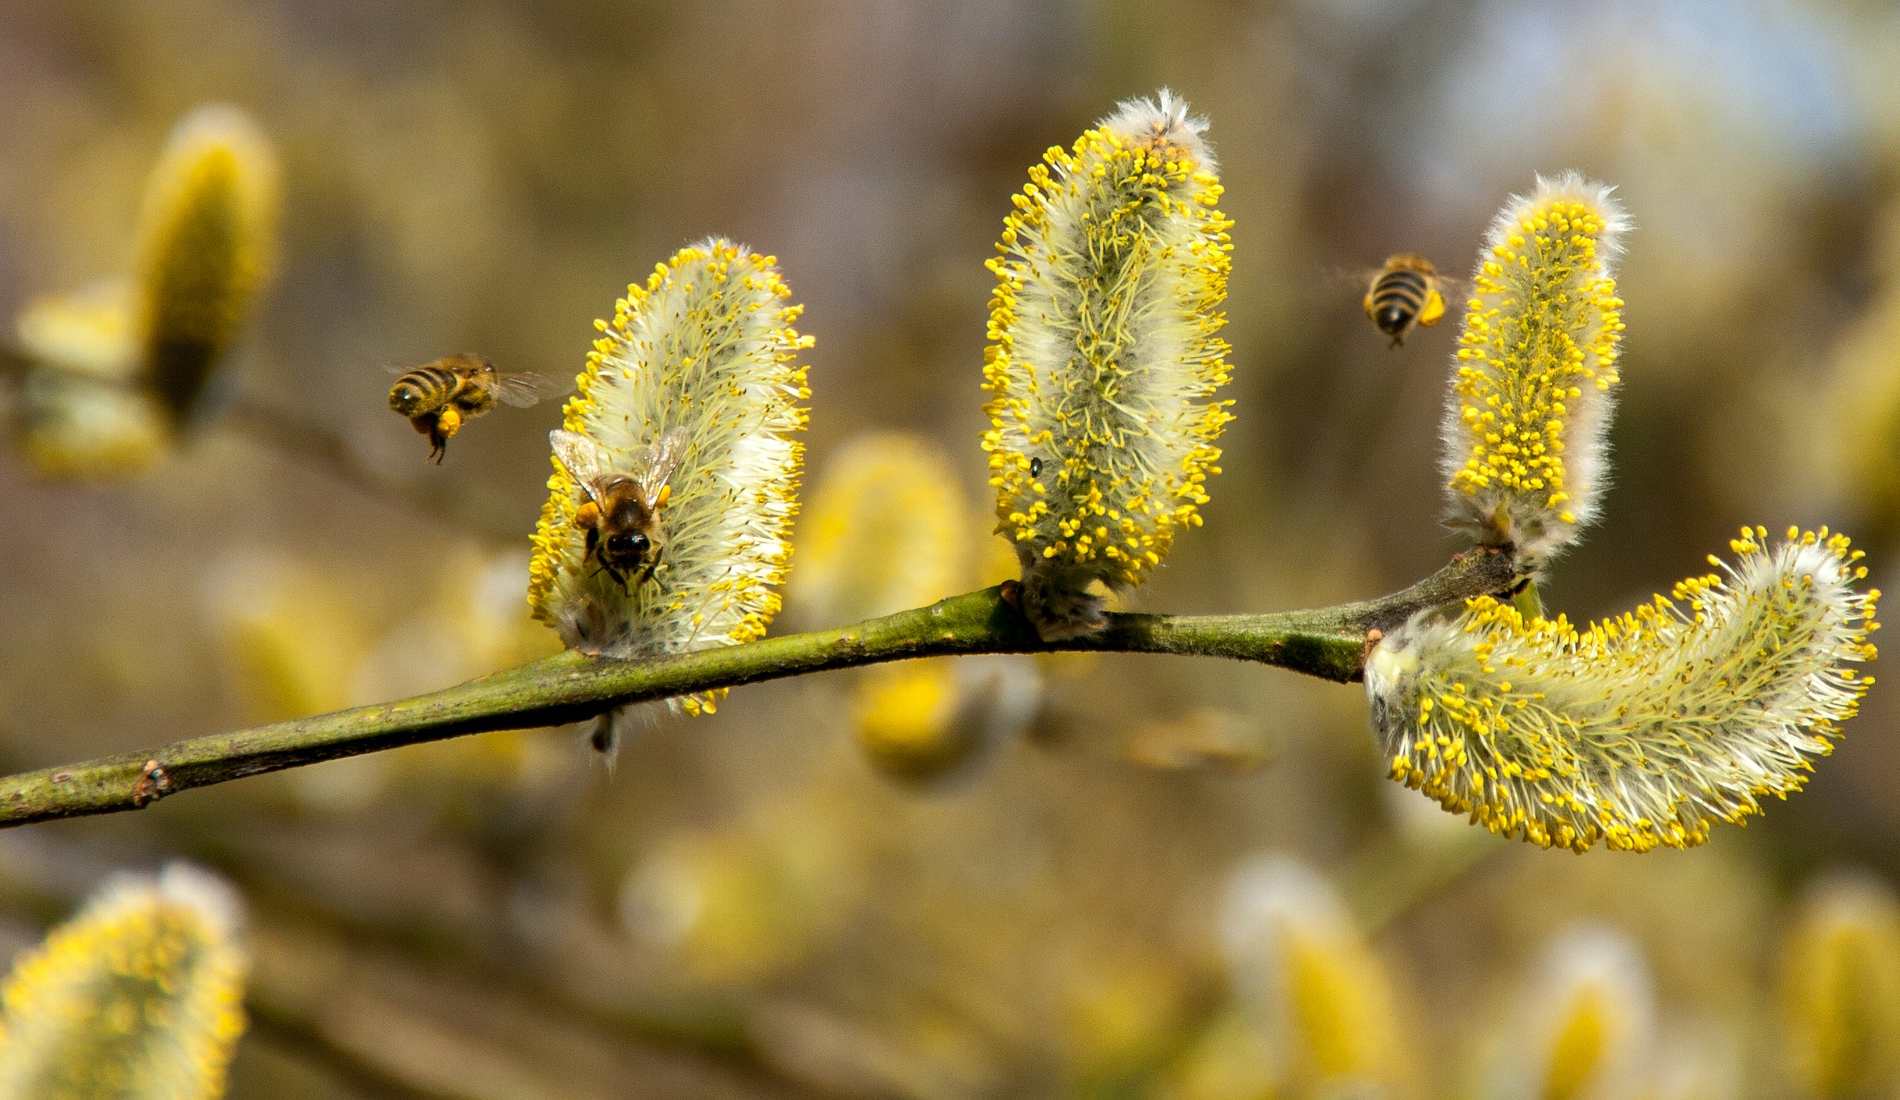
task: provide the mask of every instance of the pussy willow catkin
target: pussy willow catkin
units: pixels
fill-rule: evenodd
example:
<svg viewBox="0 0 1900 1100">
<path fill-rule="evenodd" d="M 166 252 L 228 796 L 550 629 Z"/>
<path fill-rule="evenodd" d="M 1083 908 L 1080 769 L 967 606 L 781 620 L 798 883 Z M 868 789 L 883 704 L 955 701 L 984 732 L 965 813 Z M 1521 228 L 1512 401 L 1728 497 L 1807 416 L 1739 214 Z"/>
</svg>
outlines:
<svg viewBox="0 0 1900 1100">
<path fill-rule="evenodd" d="M 195 110 L 178 124 L 149 182 L 140 225 L 136 273 L 138 331 L 150 386 L 175 420 L 192 414 L 218 360 L 233 342 L 275 257 L 279 193 L 277 160 L 269 142 L 244 113 L 227 105 L 211 105 Z"/>
<path fill-rule="evenodd" d="M 929 440 L 908 434 L 881 432 L 859 437 L 836 452 L 813 487 L 801 525 L 799 572 L 789 588 L 795 606 L 811 621 L 848 623 L 917 606 L 969 585 L 972 515 L 951 461 Z M 952 659 L 903 662 L 867 669 L 853 677 L 851 708 L 853 734 L 867 761 L 882 774 L 905 781 L 934 780 L 979 755 L 978 721 L 965 713 L 968 694 L 993 699 L 995 690 L 970 691 L 970 670 Z"/>
<path fill-rule="evenodd" d="M 953 462 L 929 439 L 904 433 L 879 432 L 858 436 L 836 451 L 814 485 L 800 527 L 798 575 L 791 582 L 791 593 L 801 613 L 813 622 L 848 623 L 925 604 L 968 583 L 973 517 Z"/>
<path fill-rule="evenodd" d="M 227 1067 L 245 1024 L 241 999 L 249 958 L 239 942 L 240 913 L 236 899 L 221 882 L 187 867 L 173 866 L 153 879 L 121 879 L 108 884 L 73 920 L 55 929 L 41 946 L 22 955 L 0 994 L 0 1100 L 87 1100 L 98 1097 L 210 1100 L 223 1094 Z"/>
<path fill-rule="evenodd" d="M 788 570 L 803 448 L 794 436 L 806 426 L 806 368 L 798 358 L 813 342 L 792 327 L 800 312 L 772 259 L 718 237 L 682 249 L 617 303 L 612 320 L 596 323 L 601 333 L 564 411 L 564 428 L 598 444 L 616 470 L 637 476 L 650 444 L 675 431 L 685 441 L 660 514 L 665 532 L 663 559 L 651 576 L 628 585 L 586 559 L 586 540 L 573 521 L 586 496 L 572 474 L 557 460 L 533 543 L 528 597 L 535 616 L 555 627 L 569 647 L 619 657 L 655 655 L 756 640 L 780 607 L 779 587 Z M 675 704 L 690 715 L 711 710 L 721 692 L 685 696 Z"/>
<path fill-rule="evenodd" d="M 1651 979 L 1639 946 L 1625 935 L 1604 927 L 1580 926 L 1565 931 L 1547 945 L 1541 970 L 1522 992 L 1503 1031 L 1508 1035 L 1482 1095 L 1487 1100 L 1513 1100 L 1520 1097 L 1571 1098 L 1645 1096 L 1639 1084 L 1655 1041 L 1655 1006 Z"/>
<path fill-rule="evenodd" d="M 1023 565 L 1024 607 L 1044 637 L 1072 636 L 1100 627 L 1103 607 L 1089 586 L 1133 587 L 1163 562 L 1179 529 L 1200 524 L 1206 479 L 1219 471 L 1217 439 L 1233 416 L 1214 394 L 1229 377 L 1222 307 L 1231 259 L 1230 222 L 1217 207 L 1222 191 L 1202 121 L 1165 89 L 1154 98 L 1126 101 L 1068 148 L 1051 147 L 1017 196 L 989 266 L 995 277 L 984 372 L 991 426 L 984 436 L 1000 534 L 1011 540 Z"/>
<path fill-rule="evenodd" d="M 1613 408 L 1623 302 L 1616 297 L 1613 271 L 1629 221 L 1607 187 L 1569 172 L 1555 179 L 1539 178 L 1530 196 L 1511 198 L 1492 223 L 1473 277 L 1442 428 L 1449 520 L 1485 545 L 1511 546 L 1532 563 L 1547 559 L 1577 539 L 1581 527 L 1594 520 L 1607 474 L 1605 435 Z"/>
<path fill-rule="evenodd" d="M 1409 1034 L 1386 968 L 1356 928 L 1344 902 L 1321 876 L 1285 856 L 1254 857 L 1240 866 L 1230 880 L 1220 919 L 1231 985 L 1272 1046 L 1276 1096 L 1397 1096 L 1410 1078 Z"/>
<path fill-rule="evenodd" d="M 1778 1028 L 1793 1067 L 1808 1095 L 1820 1097 L 1889 1097 L 1900 1095 L 1900 903 L 1889 884 L 1874 875 L 1838 873 L 1809 887 L 1792 919 L 1784 922 L 1781 975 L 1782 1013 Z"/>
<path fill-rule="evenodd" d="M 21 349 L 37 367 L 26 376 L 15 411 L 18 445 L 39 472 L 52 477 L 106 479 L 136 474 L 169 454 L 179 427 L 193 417 L 219 363 L 250 313 L 275 252 L 279 169 L 271 146 L 248 117 L 234 107 L 209 104 L 181 119 L 147 182 L 132 277 L 103 280 L 76 293 L 36 297 L 19 314 L 15 328 Z"/>
<path fill-rule="evenodd" d="M 1762 809 L 1762 799 L 1796 792 L 1873 681 L 1854 666 L 1876 656 L 1870 640 L 1879 590 L 1859 588 L 1867 571 L 1844 535 L 1789 529 L 1785 541 L 1770 545 L 1764 528 L 1746 528 L 1730 543 L 1740 563 L 1683 582 L 1632 612 L 1578 629 L 1564 619 L 1526 618 L 1506 602 L 1476 598 L 1454 619 L 1420 615 L 1383 638 L 1368 657 L 1365 679 L 1375 727 L 1395 778 L 1497 833 L 1581 851 L 1597 843 L 1637 851 L 1701 844 L 1716 821 L 1739 822 Z"/>
</svg>

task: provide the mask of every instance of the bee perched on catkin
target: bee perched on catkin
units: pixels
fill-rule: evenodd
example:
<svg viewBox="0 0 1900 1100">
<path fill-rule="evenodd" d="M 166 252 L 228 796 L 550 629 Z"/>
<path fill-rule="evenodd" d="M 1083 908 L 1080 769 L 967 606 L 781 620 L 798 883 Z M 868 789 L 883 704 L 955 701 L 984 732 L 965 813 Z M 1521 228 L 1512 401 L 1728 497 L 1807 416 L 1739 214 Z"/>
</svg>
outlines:
<svg viewBox="0 0 1900 1100">
<path fill-rule="evenodd" d="M 1740 563 L 1710 559 L 1721 571 L 1687 579 L 1634 611 L 1578 630 L 1565 620 L 1530 617 L 1490 596 L 1474 599 L 1452 620 L 1421 614 L 1381 639 L 1366 661 L 1365 682 L 1375 725 L 1394 777 L 1496 833 L 1583 852 L 1595 844 L 1636 851 L 1701 844 L 1716 821 L 1742 822 L 1769 797 L 1783 798 L 1803 786 L 1813 758 L 1825 755 L 1873 681 L 1854 666 L 1872 660 L 1878 590 L 1859 587 L 1868 571 L 1842 535 L 1793 529 L 1776 545 L 1760 527 L 1746 528 L 1730 544 Z"/>
<path fill-rule="evenodd" d="M 617 302 L 612 320 L 603 322 L 558 430 L 551 490 L 533 537 L 528 599 L 536 618 L 555 627 L 568 647 L 623 659 L 741 643 L 761 637 L 781 604 L 777 588 L 787 573 L 803 447 L 794 437 L 806 424 L 807 368 L 797 360 L 813 341 L 793 328 L 800 311 L 772 259 L 716 236 L 682 249 Z M 712 711 L 721 692 L 685 696 L 674 704 L 689 715 Z M 596 737 L 597 748 L 611 749 L 614 738 L 609 722 Z"/>
<path fill-rule="evenodd" d="M 1486 546 L 1513 547 L 1531 565 L 1541 564 L 1576 540 L 1581 527 L 1593 521 L 1607 476 L 1605 436 L 1613 407 L 1622 319 L 1612 271 L 1629 221 L 1607 187 L 1568 173 L 1554 179 L 1539 177 L 1530 196 L 1512 198 L 1494 219 L 1474 271 L 1442 428 L 1445 445 L 1443 468 L 1448 481 L 1448 521 Z"/>
<path fill-rule="evenodd" d="M 1137 585 L 1166 558 L 1178 529 L 1200 525 L 1206 479 L 1219 472 L 1217 443 L 1233 403 L 1213 396 L 1230 375 L 1222 309 L 1231 259 L 1230 221 L 1217 208 L 1222 191 L 1202 120 L 1164 88 L 1155 98 L 1127 100 L 1067 149 L 1051 147 L 1017 196 L 989 266 L 995 277 L 983 380 L 991 424 L 982 441 L 997 496 L 998 533 L 1011 540 L 1022 564 L 1023 609 L 1045 639 L 1088 634 L 1104 623 L 1102 601 L 1091 585 L 1120 589 Z"/>
<path fill-rule="evenodd" d="M 118 879 L 105 886 L 72 921 L 55 929 L 40 947 L 22 955 L 0 994 L 0 1098 L 178 1097 L 209 1098 L 223 1095 L 227 1068 L 245 1023 L 241 997 L 249 960 L 240 940 L 238 901 L 221 881 L 186 866 L 171 866 L 154 879 Z"/>
</svg>

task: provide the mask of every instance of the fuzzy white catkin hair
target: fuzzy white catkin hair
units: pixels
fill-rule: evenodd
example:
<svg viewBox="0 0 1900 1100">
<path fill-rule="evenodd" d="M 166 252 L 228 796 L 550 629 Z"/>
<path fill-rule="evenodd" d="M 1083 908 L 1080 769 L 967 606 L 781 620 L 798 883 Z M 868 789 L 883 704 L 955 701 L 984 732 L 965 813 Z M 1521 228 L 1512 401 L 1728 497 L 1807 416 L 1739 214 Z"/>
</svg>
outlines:
<svg viewBox="0 0 1900 1100">
<path fill-rule="evenodd" d="M 174 864 L 155 878 L 112 879 L 71 921 L 55 929 L 41 946 L 19 958 L 0 995 L 0 1100 L 53 1100 L 106 1097 L 210 1100 L 223 1094 L 227 1067 L 245 1024 L 241 998 L 250 960 L 240 942 L 241 908 L 225 883 L 189 867 Z"/>
<path fill-rule="evenodd" d="M 803 446 L 794 436 L 806 426 L 807 368 L 797 360 L 813 341 L 792 327 L 803 307 L 787 303 L 790 293 L 773 260 L 718 237 L 682 249 L 616 304 L 613 320 L 596 323 L 601 333 L 564 411 L 564 428 L 595 443 L 615 471 L 636 475 L 650 445 L 676 432 L 685 443 L 660 515 L 665 530 L 665 555 L 652 577 L 628 587 L 585 559 L 585 533 L 573 524 L 585 491 L 557 459 L 533 543 L 528 598 L 536 618 L 553 625 L 570 648 L 617 657 L 649 656 L 745 642 L 761 637 L 780 606 L 779 587 L 788 570 Z M 722 693 L 709 691 L 675 701 L 686 714 L 709 713 Z"/>
<path fill-rule="evenodd" d="M 1448 522 L 1489 546 L 1512 546 L 1530 562 L 1543 562 L 1570 545 L 1596 516 L 1607 478 L 1606 433 L 1613 409 L 1623 302 L 1616 297 L 1613 273 L 1629 223 L 1611 188 L 1568 172 L 1554 179 L 1539 177 L 1530 196 L 1514 196 L 1494 218 L 1474 273 L 1443 422 L 1443 469 L 1448 482 Z"/>
<path fill-rule="evenodd" d="M 1873 681 L 1853 666 L 1872 659 L 1878 590 L 1857 588 L 1868 572 L 1847 537 L 1789 529 L 1785 542 L 1770 546 L 1764 528 L 1746 528 L 1731 544 L 1740 564 L 1710 558 L 1722 571 L 1688 579 L 1632 612 L 1577 630 L 1564 619 L 1528 618 L 1490 596 L 1473 600 L 1452 620 L 1422 614 L 1383 638 L 1368 657 L 1364 676 L 1375 727 L 1395 778 L 1497 833 L 1582 852 L 1600 841 L 1612 848 L 1638 851 L 1701 844 L 1716 821 L 1736 822 L 1762 810 L 1762 799 L 1796 792 Z"/>
<path fill-rule="evenodd" d="M 1218 472 L 1218 441 L 1233 403 L 1213 397 L 1230 376 L 1222 310 L 1231 260 L 1230 221 L 1219 210 L 1218 167 L 1204 139 L 1207 124 L 1164 88 L 1155 98 L 1127 100 L 1067 149 L 1051 147 L 1017 196 L 989 266 L 995 277 L 983 379 L 991 425 L 984 437 L 1000 533 L 1011 541 L 1023 566 L 1024 608 L 1045 639 L 1085 634 L 1102 626 L 1102 600 L 1089 586 L 1134 587 L 1164 561 L 1178 529 L 1200 525 L 1206 479 Z"/>
</svg>

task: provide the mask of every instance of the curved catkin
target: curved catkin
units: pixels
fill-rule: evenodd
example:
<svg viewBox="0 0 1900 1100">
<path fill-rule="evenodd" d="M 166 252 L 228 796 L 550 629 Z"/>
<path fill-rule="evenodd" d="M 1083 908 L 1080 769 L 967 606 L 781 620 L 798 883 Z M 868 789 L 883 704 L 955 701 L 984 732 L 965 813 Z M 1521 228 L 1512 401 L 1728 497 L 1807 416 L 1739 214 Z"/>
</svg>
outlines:
<svg viewBox="0 0 1900 1100">
<path fill-rule="evenodd" d="M 245 1023 L 241 1005 L 249 958 L 238 942 L 239 909 L 228 888 L 203 872 L 174 865 L 154 879 L 121 880 L 108 885 L 73 919 L 20 959 L 0 993 L 0 1100 L 160 1100 L 208 1100 L 223 1094 L 226 1070 Z"/>
<path fill-rule="evenodd" d="M 1017 196 L 989 266 L 995 277 L 984 372 L 991 425 L 984 437 L 1000 533 L 1012 541 L 1022 564 L 1025 608 L 1045 638 L 1071 636 L 1100 628 L 1103 607 L 1088 586 L 1132 587 L 1163 562 L 1179 528 L 1200 525 L 1206 479 L 1218 472 L 1218 437 L 1233 415 L 1214 394 L 1230 377 L 1222 309 L 1231 260 L 1230 221 L 1220 211 L 1217 166 L 1203 139 L 1206 123 L 1164 89 L 1155 98 L 1126 101 L 1066 150 L 1051 147 Z"/>
<path fill-rule="evenodd" d="M 1890 887 L 1875 877 L 1840 875 L 1809 890 L 1786 934 L 1781 970 L 1782 1032 L 1793 1070 L 1809 1096 L 1824 1097 L 1900 1096 L 1900 904 Z"/>
<path fill-rule="evenodd" d="M 1701 844 L 1716 821 L 1740 822 L 1763 809 L 1760 800 L 1796 792 L 1874 680 L 1852 666 L 1872 659 L 1878 590 L 1857 588 L 1868 572 L 1844 535 L 1790 529 L 1784 542 L 1770 546 L 1764 528 L 1745 528 L 1731 544 L 1740 564 L 1686 580 L 1632 612 L 1578 630 L 1564 619 L 1526 618 L 1507 603 L 1480 597 L 1449 622 L 1421 615 L 1383 638 L 1368 657 L 1365 680 L 1376 729 L 1395 778 L 1495 832 L 1581 852 L 1596 844 L 1636 851 Z"/>
<path fill-rule="evenodd" d="M 199 107 L 179 123 L 149 181 L 141 217 L 135 270 L 136 324 L 150 386 L 175 421 L 186 421 L 195 410 L 218 360 L 233 342 L 274 259 L 278 210 L 278 167 L 270 144 L 244 112 L 224 104 Z"/>
<path fill-rule="evenodd" d="M 1613 408 L 1622 320 L 1612 272 L 1629 221 L 1607 187 L 1568 172 L 1555 179 L 1538 178 L 1531 196 L 1512 198 L 1494 219 L 1475 269 L 1442 428 L 1449 523 L 1489 546 L 1511 546 L 1532 563 L 1546 560 L 1573 542 L 1596 514 L 1607 476 L 1605 435 Z"/>
<path fill-rule="evenodd" d="M 803 307 L 792 304 L 774 260 L 720 237 L 681 249 L 616 304 L 612 321 L 596 322 L 601 333 L 564 411 L 564 427 L 599 446 L 617 471 L 635 474 L 649 446 L 670 433 L 681 433 L 685 443 L 660 515 L 665 529 L 665 554 L 650 578 L 628 587 L 585 558 L 585 535 L 573 522 L 585 491 L 557 459 L 533 542 L 528 598 L 535 617 L 555 627 L 570 648 L 617 657 L 656 655 L 745 642 L 761 637 L 781 604 L 777 590 L 788 570 L 803 446 L 793 437 L 806 426 L 807 368 L 797 360 L 813 341 L 792 327 Z M 691 715 L 711 711 L 723 691 L 682 697 L 675 705 Z"/>
</svg>

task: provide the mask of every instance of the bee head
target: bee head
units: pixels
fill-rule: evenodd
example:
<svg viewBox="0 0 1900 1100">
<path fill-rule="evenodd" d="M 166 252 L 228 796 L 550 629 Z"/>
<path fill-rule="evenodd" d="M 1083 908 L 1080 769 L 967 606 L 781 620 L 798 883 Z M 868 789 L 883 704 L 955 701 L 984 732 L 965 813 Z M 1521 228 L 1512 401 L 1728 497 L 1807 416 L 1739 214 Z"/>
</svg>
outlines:
<svg viewBox="0 0 1900 1100">
<path fill-rule="evenodd" d="M 1381 332 L 1395 336 L 1401 334 L 1406 326 L 1407 316 L 1397 305 L 1388 305 L 1378 311 L 1375 317 L 1375 323 Z"/>
<path fill-rule="evenodd" d="M 647 535 L 637 532 L 622 532 L 610 536 L 606 541 L 606 549 L 609 557 L 619 560 L 638 560 L 644 557 L 650 546 L 650 540 Z"/>
<path fill-rule="evenodd" d="M 391 388 L 389 395 L 389 404 L 391 409 L 402 415 L 412 416 L 424 400 L 422 391 L 412 383 L 400 382 Z"/>
</svg>

